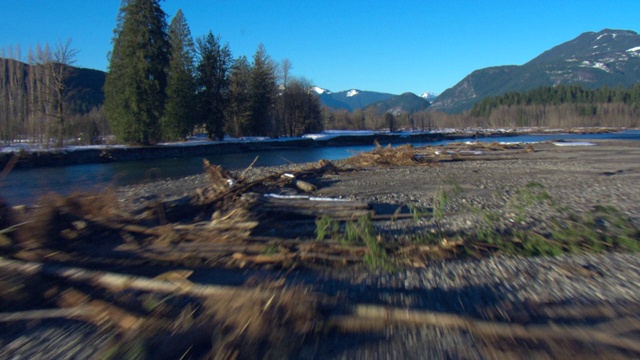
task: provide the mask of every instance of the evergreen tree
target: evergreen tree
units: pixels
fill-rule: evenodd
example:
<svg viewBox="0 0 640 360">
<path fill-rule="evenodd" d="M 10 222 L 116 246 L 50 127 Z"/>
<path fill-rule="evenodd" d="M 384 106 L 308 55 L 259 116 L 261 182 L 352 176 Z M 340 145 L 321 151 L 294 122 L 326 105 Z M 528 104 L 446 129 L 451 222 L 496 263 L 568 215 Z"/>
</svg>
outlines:
<svg viewBox="0 0 640 360">
<path fill-rule="evenodd" d="M 178 10 L 171 22 L 169 28 L 169 41 L 171 48 L 171 56 L 168 73 L 166 94 L 167 96 L 164 114 L 161 122 L 162 136 L 167 141 L 184 139 L 193 130 L 195 111 L 195 86 L 193 57 L 194 59 L 194 46 L 189 27 L 181 10 Z"/>
<path fill-rule="evenodd" d="M 207 35 L 197 39 L 198 60 L 197 71 L 198 110 L 200 121 L 202 121 L 209 137 L 221 140 L 224 135 L 225 117 L 229 101 L 229 75 L 232 62 L 232 58 L 228 44 L 221 45 L 220 38 L 215 36 L 210 31 Z"/>
<path fill-rule="evenodd" d="M 275 100 L 277 89 L 276 84 L 275 65 L 272 60 L 268 55 L 264 46 L 261 43 L 253 57 L 253 64 L 251 74 L 250 91 L 251 113 L 249 131 L 251 135 L 258 135 L 263 136 L 276 135 L 273 131 L 277 129 L 276 124 L 273 124 Z"/>
<path fill-rule="evenodd" d="M 128 143 L 149 144 L 158 141 L 160 137 L 160 121 L 164 109 L 166 93 L 167 73 L 169 62 L 169 46 L 166 30 L 166 15 L 159 5 L 159 0 L 122 0 L 113 41 L 113 49 L 110 55 L 109 71 L 105 83 L 105 111 L 113 131 L 119 140 Z"/>
<path fill-rule="evenodd" d="M 248 129 L 250 114 L 251 114 L 249 96 L 250 86 L 251 66 L 245 56 L 242 56 L 235 61 L 230 73 L 229 94 L 230 99 L 229 104 L 227 117 L 228 121 L 226 128 L 228 133 L 232 134 L 235 137 L 240 137 L 250 133 Z"/>
</svg>

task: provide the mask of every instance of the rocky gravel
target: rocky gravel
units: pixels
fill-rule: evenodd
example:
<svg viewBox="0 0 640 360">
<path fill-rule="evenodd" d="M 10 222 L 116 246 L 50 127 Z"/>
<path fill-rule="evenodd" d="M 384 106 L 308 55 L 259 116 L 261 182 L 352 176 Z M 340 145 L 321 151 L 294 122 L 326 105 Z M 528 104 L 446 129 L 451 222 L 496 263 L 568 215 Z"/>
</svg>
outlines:
<svg viewBox="0 0 640 360">
<path fill-rule="evenodd" d="M 470 319 L 529 325 L 577 326 L 595 328 L 612 317 L 640 321 L 640 257 L 636 254 L 604 253 L 531 258 L 496 256 L 490 258 L 447 261 L 429 261 L 391 273 L 353 268 L 324 270 L 319 273 L 290 272 L 286 276 L 291 284 L 303 284 L 346 303 L 365 303 L 463 315 Z M 514 204 L 518 192 L 532 182 L 540 183 L 549 194 L 553 203 L 535 204 L 528 208 L 526 222 L 536 224 L 558 216 L 557 209 L 577 214 L 590 210 L 597 205 L 612 205 L 640 226 L 640 144 L 636 142 L 617 142 L 599 141 L 596 146 L 558 147 L 550 143 L 534 145 L 536 152 L 496 161 L 469 161 L 445 163 L 436 166 L 357 169 L 335 175 L 326 175 L 315 181 L 321 186 L 316 195 L 344 198 L 401 207 L 408 204 L 427 209 L 432 208 L 437 191 L 447 191 L 452 195 L 445 209 L 447 215 L 436 225 L 433 219 L 405 220 L 378 224 L 380 232 L 394 236 L 414 237 L 422 231 L 471 232 L 482 220 L 478 213 L 486 210 L 499 215 L 502 226 L 514 224 L 517 210 Z M 443 327 L 406 327 L 388 326 L 383 333 L 351 335 L 328 334 L 305 345 L 298 358 L 365 359 L 413 359 L 436 358 L 472 359 L 501 358 L 638 358 L 639 354 L 596 343 L 538 342 L 475 336 L 471 332 Z M 207 178 L 203 175 L 121 188 L 117 190 L 123 205 L 128 206 L 187 195 L 206 184 Z M 258 178 L 270 173 L 296 169 L 298 164 L 284 167 L 250 169 L 248 176 Z M 27 358 L 10 351 L 16 345 L 5 341 L 1 353 L 11 358 Z M 624 333 L 627 338 L 640 342 L 640 330 Z M 585 316 L 595 308 L 601 316 Z M 454 195 L 453 190 L 458 187 L 462 190 Z"/>
<path fill-rule="evenodd" d="M 640 226 L 640 145 L 636 142 L 618 142 L 600 141 L 594 146 L 559 147 L 549 143 L 534 145 L 535 152 L 495 161 L 469 161 L 445 163 L 433 166 L 365 168 L 317 178 L 318 196 L 337 197 L 400 207 L 407 204 L 426 209 L 433 208 L 438 191 L 445 191 L 450 196 L 444 211 L 448 214 L 436 224 L 433 219 L 403 220 L 378 224 L 378 231 L 392 236 L 416 239 L 423 233 L 438 231 L 461 233 L 474 231 L 482 220 L 481 212 L 496 213 L 502 227 L 514 226 L 518 210 L 518 193 L 533 181 L 551 196 L 549 201 L 528 205 L 523 225 L 543 224 L 563 212 L 577 214 L 592 210 L 597 204 L 614 206 Z M 582 325 L 593 325 L 588 318 L 558 319 L 548 315 L 561 310 L 577 312 L 595 307 L 607 309 L 612 316 L 640 317 L 640 258 L 635 254 L 599 254 L 588 254 L 538 258 L 496 256 L 488 259 L 426 262 L 419 268 L 392 273 L 376 273 L 354 269 L 329 270 L 309 282 L 319 291 L 343 298 L 349 302 L 362 302 L 465 315 L 471 318 L 505 322 L 546 323 L 556 321 Z M 383 334 L 367 337 L 330 337 L 321 345 L 302 353 L 302 357 L 349 359 L 420 358 L 478 358 L 539 356 L 543 358 L 582 355 L 599 358 L 638 356 L 595 344 L 582 344 L 579 351 L 566 344 L 549 347 L 518 343 L 497 347 L 464 331 L 428 327 L 406 328 L 389 327 Z M 172 189 L 160 196 L 172 196 L 188 192 L 207 181 L 201 175 L 166 184 L 152 184 L 151 189 Z M 252 169 L 249 174 L 254 177 L 298 168 L 293 165 L 288 167 Z M 147 186 L 122 191 L 150 191 Z"/>
</svg>

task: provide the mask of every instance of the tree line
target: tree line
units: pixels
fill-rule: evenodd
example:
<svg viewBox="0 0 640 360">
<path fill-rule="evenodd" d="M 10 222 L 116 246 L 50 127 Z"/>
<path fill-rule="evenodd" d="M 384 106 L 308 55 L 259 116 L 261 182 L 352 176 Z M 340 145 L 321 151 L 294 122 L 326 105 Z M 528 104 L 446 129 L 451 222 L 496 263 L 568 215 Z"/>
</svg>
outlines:
<svg viewBox="0 0 640 360">
<path fill-rule="evenodd" d="M 640 84 L 637 84 L 630 88 L 610 88 L 606 86 L 595 89 L 584 89 L 579 85 L 562 85 L 542 87 L 525 92 L 510 92 L 500 96 L 487 97 L 475 104 L 469 113 L 470 116 L 479 117 L 489 117 L 494 109 L 501 107 L 540 105 L 555 106 L 567 104 L 576 104 L 581 105 L 579 108 L 584 115 L 596 115 L 598 112 L 598 107 L 606 104 L 619 103 L 631 106 L 640 107 Z"/>
<path fill-rule="evenodd" d="M 165 14 L 157 0 L 123 0 L 118 16 L 105 86 L 105 112 L 113 132 L 122 143 L 151 144 L 161 141 L 181 140 L 196 132 L 205 132 L 209 138 L 221 140 L 226 133 L 235 137 L 254 136 L 294 136 L 322 130 L 323 125 L 320 100 L 311 90 L 310 80 L 290 76 L 291 64 L 286 58 L 279 64 L 271 59 L 261 43 L 250 61 L 244 56 L 233 59 L 229 45 L 210 32 L 193 40 L 184 15 L 180 9 L 167 26 Z"/>
</svg>

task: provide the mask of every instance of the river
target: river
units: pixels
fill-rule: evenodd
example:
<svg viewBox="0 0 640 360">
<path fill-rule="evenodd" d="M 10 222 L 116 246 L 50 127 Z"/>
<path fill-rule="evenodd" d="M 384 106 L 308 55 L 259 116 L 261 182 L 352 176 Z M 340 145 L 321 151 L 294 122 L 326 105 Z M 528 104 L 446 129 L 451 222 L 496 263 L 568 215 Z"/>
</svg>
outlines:
<svg viewBox="0 0 640 360">
<path fill-rule="evenodd" d="M 358 152 L 371 150 L 373 145 L 361 146 L 348 146 L 276 150 L 268 150 L 190 158 L 173 158 L 152 160 L 105 163 L 23 169 L 15 169 L 0 183 L 1 197 L 11 205 L 26 204 L 33 204 L 39 196 L 51 192 L 62 194 L 69 194 L 74 191 L 82 191 L 99 190 L 109 185 L 120 186 L 170 178 L 178 178 L 202 173 L 203 158 L 229 169 L 240 169 L 248 167 L 258 156 L 255 166 L 273 166 L 294 163 L 314 162 L 322 159 L 333 160 L 344 159 Z M 640 130 L 627 130 L 618 133 L 598 134 L 569 134 L 523 135 L 503 137 L 479 138 L 478 141 L 533 142 L 559 140 L 640 140 Z M 425 143 L 414 143 L 414 146 L 437 145 L 453 141 L 440 141 Z"/>
</svg>

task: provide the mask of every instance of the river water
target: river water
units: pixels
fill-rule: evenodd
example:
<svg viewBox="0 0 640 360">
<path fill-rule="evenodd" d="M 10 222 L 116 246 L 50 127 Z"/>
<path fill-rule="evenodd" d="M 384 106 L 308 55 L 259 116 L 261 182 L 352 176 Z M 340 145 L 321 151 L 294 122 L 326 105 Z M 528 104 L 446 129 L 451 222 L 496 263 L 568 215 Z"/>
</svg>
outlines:
<svg viewBox="0 0 640 360">
<path fill-rule="evenodd" d="M 51 192 L 62 194 L 69 194 L 74 191 L 99 190 L 109 185 L 122 186 L 163 179 L 173 179 L 202 173 L 203 158 L 229 169 L 242 169 L 247 167 L 258 157 L 255 166 L 272 166 L 296 163 L 315 162 L 322 159 L 335 160 L 347 158 L 358 152 L 373 150 L 373 145 L 368 146 L 349 146 L 279 150 L 271 150 L 188 158 L 175 158 L 151 160 L 77 165 L 59 167 L 20 169 L 13 170 L 0 184 L 1 197 L 12 205 L 25 204 L 33 204 L 39 196 Z M 606 134 L 569 134 L 525 135 L 502 137 L 479 138 L 478 141 L 492 142 L 496 141 L 513 142 L 534 142 L 560 140 L 640 140 L 640 130 L 629 130 L 621 132 Z M 453 141 L 439 141 L 441 142 L 414 143 L 414 146 L 437 145 Z"/>
</svg>

